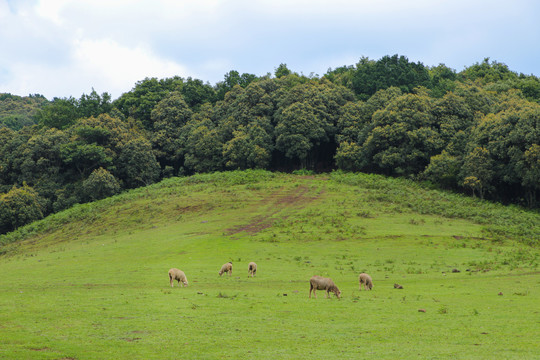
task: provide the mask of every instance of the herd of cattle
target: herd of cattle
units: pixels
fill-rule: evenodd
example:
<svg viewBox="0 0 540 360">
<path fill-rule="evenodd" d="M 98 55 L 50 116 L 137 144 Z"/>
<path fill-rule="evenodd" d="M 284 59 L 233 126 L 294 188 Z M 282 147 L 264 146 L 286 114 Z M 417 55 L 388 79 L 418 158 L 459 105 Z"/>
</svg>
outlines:
<svg viewBox="0 0 540 360">
<path fill-rule="evenodd" d="M 310 285 L 309 298 L 311 298 L 312 290 L 316 299 L 316 290 L 326 290 L 325 297 L 329 297 L 332 291 L 339 299 L 341 295 L 341 292 L 332 280 L 332 279 L 319 276 L 313 276 L 310 280 Z M 168 273 L 171 287 L 172 287 L 175 280 L 177 281 L 180 286 L 188 286 L 188 281 L 184 272 L 176 268 L 171 268 Z M 359 276 L 359 289 L 362 290 L 362 286 L 364 286 L 364 290 L 371 290 L 373 287 L 373 282 L 371 276 L 365 273 L 361 273 Z M 231 261 L 223 265 L 217 274 L 221 277 L 224 273 L 228 273 L 232 277 L 233 265 Z M 248 266 L 248 273 L 251 277 L 255 276 L 257 269 L 257 264 L 254 262 L 250 262 Z"/>
</svg>

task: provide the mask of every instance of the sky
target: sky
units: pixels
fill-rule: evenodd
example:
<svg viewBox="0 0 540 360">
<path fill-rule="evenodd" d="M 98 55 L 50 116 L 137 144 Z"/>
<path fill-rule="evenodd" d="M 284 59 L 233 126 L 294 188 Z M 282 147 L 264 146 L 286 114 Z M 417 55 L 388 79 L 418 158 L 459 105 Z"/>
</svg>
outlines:
<svg viewBox="0 0 540 360">
<path fill-rule="evenodd" d="M 290 70 L 306 75 L 323 75 L 331 68 L 354 65 L 363 57 L 376 60 L 386 55 L 402 54 L 411 61 L 430 66 L 444 64 L 458 71 L 488 58 L 507 65 L 512 71 L 540 76 L 540 0 L 253 0 L 0 0 L 0 91 L 18 95 L 41 94 L 50 99 L 57 97 L 79 97 L 94 90 L 100 93 L 107 92 L 115 99 L 132 89 L 138 81 L 151 77 L 163 78 L 176 76 L 197 78 L 214 85 L 232 70 L 261 76 L 273 72 L 283 62 Z"/>
</svg>

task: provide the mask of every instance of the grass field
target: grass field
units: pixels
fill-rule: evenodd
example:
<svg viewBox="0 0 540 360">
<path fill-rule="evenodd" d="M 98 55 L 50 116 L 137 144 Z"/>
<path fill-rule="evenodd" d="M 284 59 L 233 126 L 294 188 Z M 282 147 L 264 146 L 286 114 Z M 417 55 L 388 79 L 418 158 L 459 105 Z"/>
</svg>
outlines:
<svg viewBox="0 0 540 360">
<path fill-rule="evenodd" d="M 260 171 L 246 171 L 177 178 L 92 204 L 78 206 L 0 238 L 0 359 L 307 359 L 333 357 L 351 359 L 540 359 L 540 327 L 539 214 L 423 188 L 411 182 L 374 176 L 337 173 L 313 176 L 276 174 Z M 342 299 L 325 299 L 324 291 L 317 291 L 318 299 L 308 299 L 309 279 L 312 275 L 330 276 L 342 291 Z M 170 287 L 167 272 L 172 266 L 184 270 L 190 283 L 187 288 Z M 358 273 L 366 271 L 374 278 L 373 291 L 358 291 Z M 222 263 L 233 261 L 233 276 L 217 276 Z M 248 262 L 258 262 L 257 277 L 248 277 Z M 404 289 L 393 289 L 396 282 Z"/>
</svg>

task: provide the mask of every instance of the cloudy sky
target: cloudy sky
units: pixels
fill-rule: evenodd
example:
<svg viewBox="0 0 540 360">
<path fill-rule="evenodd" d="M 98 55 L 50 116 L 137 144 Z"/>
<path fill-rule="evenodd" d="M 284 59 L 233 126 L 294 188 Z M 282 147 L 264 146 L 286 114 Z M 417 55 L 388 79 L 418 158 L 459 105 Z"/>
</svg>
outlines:
<svg viewBox="0 0 540 360">
<path fill-rule="evenodd" d="M 400 54 L 431 67 L 442 63 L 458 71 L 486 58 L 507 64 L 513 71 L 540 76 L 540 0 L 246 0 L 0 0 L 0 91 L 20 95 L 39 93 L 49 98 L 73 96 L 77 98 L 95 88 L 98 93 L 109 92 L 114 99 L 133 88 L 136 82 L 147 77 L 191 76 L 215 85 L 230 69 L 260 75 L 272 72 L 282 63 L 298 73 L 323 75 L 331 67 L 356 64 L 362 56 L 376 60 L 385 55 Z"/>
</svg>

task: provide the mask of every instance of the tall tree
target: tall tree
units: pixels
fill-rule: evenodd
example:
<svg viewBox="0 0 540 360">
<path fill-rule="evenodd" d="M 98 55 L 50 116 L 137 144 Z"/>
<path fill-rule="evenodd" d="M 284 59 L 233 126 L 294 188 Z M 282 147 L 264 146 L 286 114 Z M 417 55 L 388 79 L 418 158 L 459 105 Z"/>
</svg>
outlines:
<svg viewBox="0 0 540 360">
<path fill-rule="evenodd" d="M 178 92 L 173 92 L 158 103 L 152 111 L 151 115 L 154 128 L 151 137 L 152 145 L 156 152 L 156 155 L 162 167 L 169 166 L 173 167 L 176 173 L 183 164 L 183 154 L 182 131 L 185 124 L 190 121 L 192 115 L 192 111 L 184 100 L 182 95 Z"/>
<path fill-rule="evenodd" d="M 143 138 L 134 138 L 121 146 L 119 150 L 118 159 L 115 172 L 118 178 L 123 181 L 128 188 L 132 188 L 149 185 L 155 182 L 159 179 L 160 171 L 160 167 L 152 150 L 150 142 Z"/>
<path fill-rule="evenodd" d="M 54 98 L 53 101 L 44 106 L 41 110 L 37 112 L 36 117 L 37 122 L 42 126 L 48 127 L 50 128 L 65 129 L 73 124 L 79 118 L 81 114 L 78 107 L 78 103 L 75 98 L 69 97 L 71 98 Z"/>
<path fill-rule="evenodd" d="M 488 150 L 481 147 L 476 147 L 466 156 L 464 162 L 461 173 L 463 180 L 463 185 L 472 189 L 474 195 L 476 190 L 482 200 L 488 190 L 492 189 L 492 182 L 494 173 L 493 168 L 493 161 Z"/>
<path fill-rule="evenodd" d="M 205 117 L 194 117 L 191 121 L 187 123 L 183 132 L 186 138 L 185 143 L 185 160 L 184 164 L 188 171 L 197 173 L 223 170 L 223 141 L 217 128 L 210 118 Z"/>
<path fill-rule="evenodd" d="M 524 160 L 520 165 L 520 171 L 522 174 L 522 184 L 526 190 L 526 199 L 528 207 L 534 207 L 537 203 L 538 192 L 540 189 L 540 145 L 534 143 L 530 148 L 525 151 Z"/>
<path fill-rule="evenodd" d="M 390 175 L 412 175 L 424 170 L 428 163 L 431 156 L 435 155 L 442 149 L 443 143 L 438 132 L 431 110 L 431 100 L 424 94 L 406 94 L 391 101 L 386 108 L 373 114 L 372 120 L 374 126 L 369 135 L 362 145 L 362 152 L 368 167 L 373 170 Z"/>
<path fill-rule="evenodd" d="M 336 144 L 335 143 L 336 125 L 344 105 L 349 101 L 353 101 L 353 94 L 347 89 L 341 86 L 333 84 L 326 80 L 320 82 L 316 81 L 298 85 L 283 94 L 277 103 L 278 108 L 274 116 L 276 124 L 275 128 L 276 144 L 276 149 L 283 153 L 286 158 L 297 161 L 299 166 L 306 168 L 314 168 L 317 162 L 332 162 Z"/>
<path fill-rule="evenodd" d="M 132 117 L 142 123 L 145 129 L 151 131 L 153 127 L 151 116 L 151 112 L 156 105 L 172 91 L 181 90 L 184 81 L 180 76 L 166 79 L 148 78 L 141 81 L 137 82 L 132 90 L 123 94 L 113 102 L 113 106 L 117 107 L 126 117 Z"/>
<path fill-rule="evenodd" d="M 359 97 L 364 100 L 379 90 L 394 86 L 399 88 L 404 92 L 412 92 L 414 88 L 421 86 L 426 87 L 430 87 L 431 81 L 428 69 L 420 62 L 414 63 L 409 61 L 407 57 L 395 55 L 391 56 L 385 56 L 376 61 L 370 60 L 367 58 L 362 58 L 356 66 L 356 70 L 353 76 L 352 83 L 352 88 Z"/>
</svg>

